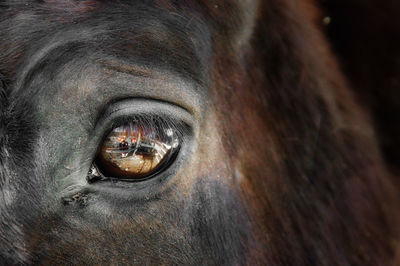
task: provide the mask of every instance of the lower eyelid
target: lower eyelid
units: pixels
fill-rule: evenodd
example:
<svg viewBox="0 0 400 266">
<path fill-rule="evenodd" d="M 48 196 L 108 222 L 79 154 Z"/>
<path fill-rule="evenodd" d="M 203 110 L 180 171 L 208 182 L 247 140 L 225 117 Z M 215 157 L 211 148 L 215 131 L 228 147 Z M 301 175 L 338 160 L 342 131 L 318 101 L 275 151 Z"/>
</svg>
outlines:
<svg viewBox="0 0 400 266">
<path fill-rule="evenodd" d="M 181 144 L 178 151 L 174 155 L 170 162 L 170 164 L 165 166 L 161 172 L 157 172 L 153 175 L 145 179 L 136 181 L 120 180 L 113 178 L 98 177 L 94 182 L 87 181 L 86 189 L 90 189 L 94 193 L 105 200 L 121 200 L 121 204 L 134 204 L 138 200 L 151 200 L 157 195 L 162 198 L 161 194 L 168 190 L 178 182 L 178 173 L 182 172 L 191 159 L 192 155 L 196 150 L 196 143 L 193 132 L 192 130 L 188 130 L 181 140 Z"/>
</svg>

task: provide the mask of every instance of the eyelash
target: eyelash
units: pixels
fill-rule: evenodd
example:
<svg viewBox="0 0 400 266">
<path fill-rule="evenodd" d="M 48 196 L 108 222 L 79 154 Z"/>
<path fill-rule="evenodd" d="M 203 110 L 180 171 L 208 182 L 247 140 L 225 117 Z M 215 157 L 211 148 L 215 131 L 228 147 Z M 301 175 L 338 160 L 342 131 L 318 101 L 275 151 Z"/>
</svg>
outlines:
<svg viewBox="0 0 400 266">
<path fill-rule="evenodd" d="M 164 129 L 171 128 L 176 131 L 180 138 L 187 134 L 189 126 L 182 122 L 177 121 L 174 119 L 153 114 L 139 114 L 141 115 L 127 116 L 129 115 L 120 116 L 114 119 L 108 126 L 109 129 L 105 131 L 103 135 L 103 139 L 111 132 L 115 129 L 122 126 L 128 124 L 126 123 L 134 122 L 145 125 L 149 125 L 156 129 L 162 130 Z"/>
</svg>

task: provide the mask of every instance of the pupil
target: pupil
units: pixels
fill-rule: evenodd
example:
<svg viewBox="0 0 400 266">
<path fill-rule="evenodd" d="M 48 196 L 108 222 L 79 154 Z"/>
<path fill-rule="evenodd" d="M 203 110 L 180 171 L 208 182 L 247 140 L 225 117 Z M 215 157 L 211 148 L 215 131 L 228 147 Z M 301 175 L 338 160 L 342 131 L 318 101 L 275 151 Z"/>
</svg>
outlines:
<svg viewBox="0 0 400 266">
<path fill-rule="evenodd" d="M 121 149 L 128 149 L 129 145 L 127 141 L 126 140 L 122 140 L 120 143 L 120 145 L 119 145 Z"/>
</svg>

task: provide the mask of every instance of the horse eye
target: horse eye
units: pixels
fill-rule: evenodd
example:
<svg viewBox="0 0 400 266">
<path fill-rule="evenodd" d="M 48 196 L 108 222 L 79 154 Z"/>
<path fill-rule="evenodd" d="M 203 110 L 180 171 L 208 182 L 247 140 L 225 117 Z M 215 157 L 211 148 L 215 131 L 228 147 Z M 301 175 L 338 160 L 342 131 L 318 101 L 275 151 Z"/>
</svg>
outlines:
<svg viewBox="0 0 400 266">
<path fill-rule="evenodd" d="M 113 129 L 106 137 L 103 142 L 94 164 L 97 169 L 91 169 L 89 175 L 106 177 L 128 181 L 138 181 L 149 178 L 162 171 L 172 162 L 180 146 L 180 139 L 176 131 L 172 127 L 160 126 L 155 126 L 147 123 L 145 124 L 137 122 L 131 122 Z"/>
</svg>

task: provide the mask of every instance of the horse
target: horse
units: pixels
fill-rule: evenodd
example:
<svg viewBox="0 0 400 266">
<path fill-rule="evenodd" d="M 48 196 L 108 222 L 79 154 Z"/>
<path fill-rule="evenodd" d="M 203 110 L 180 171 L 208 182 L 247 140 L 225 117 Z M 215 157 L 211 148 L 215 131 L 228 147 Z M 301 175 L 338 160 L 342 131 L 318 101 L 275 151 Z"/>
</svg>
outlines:
<svg viewBox="0 0 400 266">
<path fill-rule="evenodd" d="M 389 265 L 398 261 L 399 190 L 393 175 L 385 162 L 373 122 L 358 97 L 333 48 L 334 41 L 324 32 L 323 14 L 316 1 L 270 0 L 181 0 L 117 0 L 32 0 L 10 1 L 1 1 L 0 36 L 0 196 L 0 259 L 5 264 L 90 265 L 118 264 L 153 265 Z"/>
</svg>

